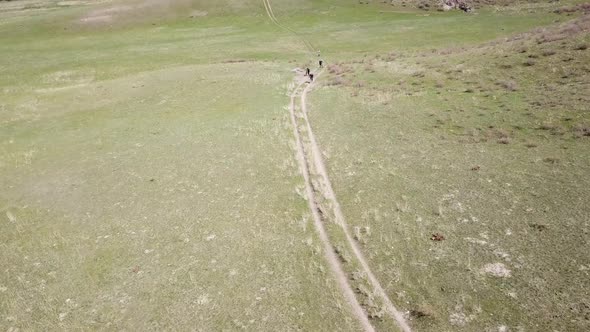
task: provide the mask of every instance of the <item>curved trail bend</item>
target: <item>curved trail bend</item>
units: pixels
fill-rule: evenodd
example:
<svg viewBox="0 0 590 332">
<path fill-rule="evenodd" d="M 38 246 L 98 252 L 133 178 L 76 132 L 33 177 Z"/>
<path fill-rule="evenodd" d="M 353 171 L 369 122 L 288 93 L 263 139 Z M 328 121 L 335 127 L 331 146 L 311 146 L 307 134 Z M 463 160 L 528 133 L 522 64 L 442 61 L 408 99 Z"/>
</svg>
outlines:
<svg viewBox="0 0 590 332">
<path fill-rule="evenodd" d="M 327 173 L 320 148 L 318 144 L 309 121 L 307 107 L 307 94 L 315 86 L 315 81 L 307 85 L 304 89 L 300 91 L 305 82 L 299 83 L 293 90 L 290 96 L 289 112 L 293 128 L 293 132 L 296 139 L 296 158 L 305 183 L 305 187 L 308 204 L 314 221 L 314 225 L 318 233 L 323 246 L 326 259 L 337 280 L 339 286 L 352 311 L 365 331 L 375 331 L 354 293 L 335 251 L 323 224 L 326 221 L 318 205 L 317 197 L 321 195 L 331 203 L 336 221 L 342 228 L 348 243 L 366 275 L 377 296 L 381 298 L 388 312 L 397 323 L 400 329 L 405 332 L 412 331 L 403 315 L 398 311 L 373 273 L 357 243 L 351 235 L 347 224 Z M 280 24 L 274 14 L 269 0 L 263 0 L 266 12 L 272 22 L 279 27 L 289 31 L 301 38 L 308 50 L 313 51 L 313 46 L 295 31 Z M 304 128 L 298 124 L 295 112 L 295 98 L 300 95 L 300 111 Z M 321 182 L 320 188 L 315 188 L 311 180 L 312 175 L 320 176 Z M 310 146 L 305 146 L 302 139 L 302 129 L 305 129 Z M 312 152 L 310 158 L 306 154 L 306 147 Z M 316 174 L 312 172 L 312 165 L 310 159 L 311 157 Z M 322 75 L 323 69 L 316 76 L 316 80 Z"/>
</svg>

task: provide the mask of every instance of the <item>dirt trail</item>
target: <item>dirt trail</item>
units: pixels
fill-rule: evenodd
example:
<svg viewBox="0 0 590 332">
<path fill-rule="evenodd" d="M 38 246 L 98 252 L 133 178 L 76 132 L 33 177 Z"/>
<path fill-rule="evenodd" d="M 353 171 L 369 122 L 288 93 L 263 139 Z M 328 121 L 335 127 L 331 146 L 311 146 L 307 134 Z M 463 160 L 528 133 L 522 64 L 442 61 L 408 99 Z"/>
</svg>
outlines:
<svg viewBox="0 0 590 332">
<path fill-rule="evenodd" d="M 326 170 L 321 151 L 314 134 L 308 117 L 307 104 L 307 95 L 324 71 L 322 70 L 316 74 L 316 80 L 307 85 L 300 93 L 301 86 L 306 82 L 301 82 L 292 90 L 289 109 L 294 135 L 296 139 L 296 156 L 300 170 L 304 178 L 307 200 L 314 221 L 314 225 L 318 233 L 323 246 L 326 258 L 348 303 L 365 331 L 375 331 L 354 293 L 350 284 L 324 226 L 325 218 L 320 209 L 317 199 L 321 194 L 330 204 L 333 209 L 336 223 L 342 227 L 348 243 L 368 278 L 377 296 L 381 298 L 388 312 L 397 323 L 400 329 L 405 332 L 412 332 L 404 317 L 395 307 L 371 270 L 355 240 L 351 235 Z M 267 14 L 274 24 L 295 34 L 302 39 L 309 50 L 313 52 L 313 46 L 296 32 L 281 25 L 275 17 L 269 0 L 263 0 Z M 301 126 L 297 120 L 295 109 L 295 98 L 300 94 L 300 115 L 304 122 Z M 320 188 L 315 188 L 311 180 L 312 175 L 320 177 Z M 306 138 L 309 142 L 307 146 L 303 143 L 302 134 L 304 128 L 306 133 Z M 312 159 L 314 173 L 309 159 Z M 306 149 L 311 153 L 310 157 L 306 153 Z"/>
<path fill-rule="evenodd" d="M 397 322 L 402 331 L 406 332 L 410 332 L 411 330 L 403 315 L 398 311 L 389 298 L 376 277 L 372 272 L 368 264 L 357 243 L 351 235 L 347 224 L 327 173 L 320 148 L 317 142 L 308 118 L 307 105 L 306 101 L 308 93 L 314 85 L 310 83 L 303 91 L 301 95 L 301 108 L 303 117 L 306 127 L 316 172 L 321 177 L 322 183 L 322 188 L 321 192 L 325 198 L 331 202 L 336 221 L 342 228 L 348 243 L 352 249 L 355 256 L 361 265 L 374 289 L 375 293 L 382 299 L 388 311 Z M 316 81 L 323 74 L 323 70 L 316 74 Z"/>
<path fill-rule="evenodd" d="M 296 139 L 296 158 L 298 162 L 300 170 L 304 178 L 306 195 L 309 207 L 314 221 L 314 225 L 317 231 L 321 241 L 326 259 L 331 269 L 346 300 L 350 306 L 352 311 L 359 321 L 364 330 L 371 332 L 375 330 L 370 323 L 364 311 L 358 301 L 345 274 L 332 246 L 324 227 L 322 217 L 320 216 L 318 206 L 315 197 L 310 174 L 309 167 L 301 137 L 300 126 L 298 126 L 295 114 L 295 99 L 299 93 L 301 86 L 306 82 L 302 82 L 292 91 L 289 109 L 294 135 Z"/>
</svg>

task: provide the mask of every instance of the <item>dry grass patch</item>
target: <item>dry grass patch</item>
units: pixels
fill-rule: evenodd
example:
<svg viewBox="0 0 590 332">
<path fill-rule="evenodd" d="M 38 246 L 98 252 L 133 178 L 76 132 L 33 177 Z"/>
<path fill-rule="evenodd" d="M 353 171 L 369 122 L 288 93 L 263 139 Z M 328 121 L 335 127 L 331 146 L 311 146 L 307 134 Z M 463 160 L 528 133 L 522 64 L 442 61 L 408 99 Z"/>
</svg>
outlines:
<svg viewBox="0 0 590 332">
<path fill-rule="evenodd" d="M 518 84 L 513 80 L 501 80 L 497 82 L 498 85 L 509 91 L 514 91 L 518 90 Z"/>
</svg>

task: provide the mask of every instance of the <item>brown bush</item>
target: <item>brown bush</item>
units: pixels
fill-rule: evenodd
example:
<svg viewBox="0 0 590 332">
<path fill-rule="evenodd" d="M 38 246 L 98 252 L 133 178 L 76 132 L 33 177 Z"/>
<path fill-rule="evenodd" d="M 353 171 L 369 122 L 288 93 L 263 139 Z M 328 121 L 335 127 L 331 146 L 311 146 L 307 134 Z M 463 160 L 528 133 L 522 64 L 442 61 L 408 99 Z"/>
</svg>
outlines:
<svg viewBox="0 0 590 332">
<path fill-rule="evenodd" d="M 431 318 L 434 317 L 434 313 L 433 309 L 429 306 L 420 306 L 417 308 L 413 309 L 409 312 L 411 317 L 417 319 Z"/>
<path fill-rule="evenodd" d="M 442 234 L 438 233 L 434 233 L 434 235 L 433 233 L 430 239 L 433 241 L 441 241 L 445 240 L 445 238 Z"/>
<path fill-rule="evenodd" d="M 589 126 L 578 125 L 573 128 L 574 135 L 579 138 L 582 137 L 590 137 L 590 126 Z"/>
<path fill-rule="evenodd" d="M 502 144 L 508 144 L 510 143 L 510 139 L 508 137 L 504 137 L 499 139 L 498 138 L 497 143 Z"/>
</svg>

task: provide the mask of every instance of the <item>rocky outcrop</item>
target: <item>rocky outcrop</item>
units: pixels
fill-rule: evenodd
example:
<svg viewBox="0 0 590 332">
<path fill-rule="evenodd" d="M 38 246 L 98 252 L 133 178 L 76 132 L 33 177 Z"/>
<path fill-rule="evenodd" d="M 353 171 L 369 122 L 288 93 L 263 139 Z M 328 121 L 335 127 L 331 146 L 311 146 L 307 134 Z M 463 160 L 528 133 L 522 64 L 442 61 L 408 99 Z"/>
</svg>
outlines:
<svg viewBox="0 0 590 332">
<path fill-rule="evenodd" d="M 447 11 L 453 9 L 459 9 L 464 11 L 465 12 L 470 12 L 471 8 L 467 3 L 462 0 L 442 0 L 442 6 L 443 10 Z"/>
</svg>

